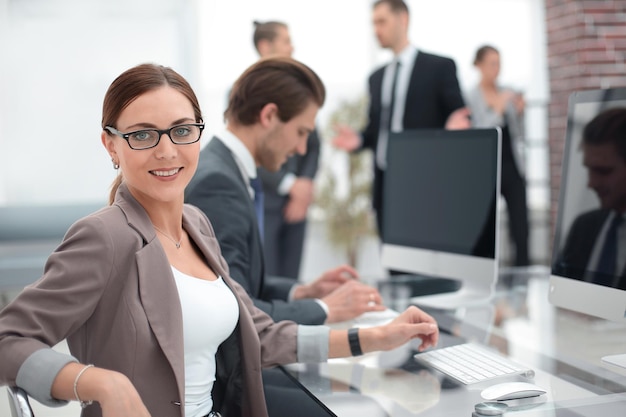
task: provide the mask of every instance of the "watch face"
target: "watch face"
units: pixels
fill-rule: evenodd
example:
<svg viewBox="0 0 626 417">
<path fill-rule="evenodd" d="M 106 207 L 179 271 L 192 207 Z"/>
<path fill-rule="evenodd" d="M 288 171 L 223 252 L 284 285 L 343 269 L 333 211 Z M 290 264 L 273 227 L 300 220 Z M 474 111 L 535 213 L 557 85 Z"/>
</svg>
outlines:
<svg viewBox="0 0 626 417">
<path fill-rule="evenodd" d="M 475 414 L 480 417 L 481 416 L 499 416 L 503 414 L 507 410 L 508 406 L 504 403 L 492 402 L 484 402 L 475 405 Z"/>
</svg>

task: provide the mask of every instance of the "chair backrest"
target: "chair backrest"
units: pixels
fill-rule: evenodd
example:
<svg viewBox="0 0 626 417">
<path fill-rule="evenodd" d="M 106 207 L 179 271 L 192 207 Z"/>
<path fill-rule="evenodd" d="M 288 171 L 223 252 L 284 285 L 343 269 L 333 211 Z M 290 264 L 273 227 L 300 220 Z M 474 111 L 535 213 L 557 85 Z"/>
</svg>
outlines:
<svg viewBox="0 0 626 417">
<path fill-rule="evenodd" d="M 9 386 L 7 389 L 9 400 L 9 404 L 11 412 L 11 417 L 34 417 L 34 414 L 30 405 L 27 393 L 22 389 L 17 387 Z"/>
</svg>

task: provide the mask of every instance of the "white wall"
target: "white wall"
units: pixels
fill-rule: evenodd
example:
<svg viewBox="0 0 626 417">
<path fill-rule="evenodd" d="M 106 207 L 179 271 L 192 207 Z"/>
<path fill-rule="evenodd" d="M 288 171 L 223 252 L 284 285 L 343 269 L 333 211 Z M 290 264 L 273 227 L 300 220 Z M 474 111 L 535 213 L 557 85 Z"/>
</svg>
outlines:
<svg viewBox="0 0 626 417">
<path fill-rule="evenodd" d="M 253 20 L 282 20 L 289 24 L 296 51 L 294 55 L 318 72 L 328 88 L 328 102 L 318 117 L 321 125 L 341 100 L 352 99 L 366 93 L 366 78 L 374 67 L 385 62 L 389 53 L 380 51 L 373 36 L 371 25 L 371 2 L 362 0 L 320 0 L 307 2 L 288 0 L 238 0 L 224 1 L 202 0 L 0 0 L 0 156 L 0 204 L 39 204 L 103 201 L 114 173 L 99 140 L 102 98 L 109 84 L 120 72 L 138 63 L 152 61 L 171 66 L 188 78 L 199 96 L 207 124 L 206 142 L 210 134 L 220 130 L 227 90 L 239 74 L 257 59 L 252 43 Z M 436 2 L 408 0 L 411 13 L 410 38 L 420 48 L 456 59 L 461 85 L 466 89 L 477 80 L 471 64 L 473 53 L 482 43 L 490 43 L 499 48 L 503 57 L 502 82 L 524 89 L 528 100 L 545 100 L 548 96 L 542 0 L 440 0 Z M 536 169 L 547 169 L 540 160 Z"/>
<path fill-rule="evenodd" d="M 295 50 L 294 57 L 308 65 L 319 74 L 327 87 L 327 103 L 319 114 L 322 118 L 340 99 L 348 99 L 357 94 L 363 94 L 368 73 L 372 70 L 372 54 L 374 46 L 370 22 L 370 9 L 368 1 L 356 0 L 301 2 L 286 0 L 235 0 L 227 2 L 199 2 L 199 15 L 203 23 L 199 28 L 200 41 L 202 89 L 200 93 L 209 132 L 219 131 L 223 127 L 222 117 L 228 89 L 243 70 L 258 59 L 252 40 L 253 32 L 253 21 L 279 20 L 288 23 Z"/>
<path fill-rule="evenodd" d="M 157 62 L 172 66 L 186 76 L 193 75 L 193 56 L 187 48 L 189 38 L 187 23 L 195 29 L 195 19 L 186 19 L 190 2 L 173 0 L 94 1 L 66 0 L 2 0 L 0 10 L 2 14 L 0 82 L 0 153 L 2 157 L 0 168 L 0 204 L 43 204 L 105 201 L 108 188 L 115 175 L 100 140 L 101 105 L 106 90 L 115 77 L 127 68 L 143 62 Z"/>
</svg>

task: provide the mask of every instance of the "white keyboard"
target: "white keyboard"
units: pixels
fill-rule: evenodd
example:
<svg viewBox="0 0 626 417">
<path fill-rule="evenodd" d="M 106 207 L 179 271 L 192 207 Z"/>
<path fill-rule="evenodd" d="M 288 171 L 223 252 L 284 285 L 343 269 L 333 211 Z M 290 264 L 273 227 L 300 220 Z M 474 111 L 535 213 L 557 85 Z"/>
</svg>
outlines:
<svg viewBox="0 0 626 417">
<path fill-rule="evenodd" d="M 500 377 L 516 375 L 520 375 L 530 378 L 534 377 L 534 371 L 526 366 L 521 365 L 492 349 L 470 342 L 415 354 L 415 359 L 432 367 L 464 384 L 471 384 L 485 381 Z"/>
</svg>

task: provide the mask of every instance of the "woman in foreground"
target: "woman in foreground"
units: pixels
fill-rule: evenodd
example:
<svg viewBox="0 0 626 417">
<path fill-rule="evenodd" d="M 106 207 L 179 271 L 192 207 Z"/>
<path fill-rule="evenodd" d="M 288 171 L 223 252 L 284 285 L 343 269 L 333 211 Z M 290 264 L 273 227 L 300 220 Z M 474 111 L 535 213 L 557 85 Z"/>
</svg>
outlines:
<svg viewBox="0 0 626 417">
<path fill-rule="evenodd" d="M 121 171 L 113 187 L 111 205 L 74 223 L 61 244 L 48 260 L 42 278 L 27 288 L 0 313 L 0 384 L 16 385 L 45 405 L 61 405 L 70 400 L 80 401 L 84 416 L 126 417 L 163 416 L 268 416 L 262 392 L 261 368 L 296 362 L 317 362 L 371 351 L 392 349 L 419 336 L 422 350 L 437 343 L 438 329 L 432 317 L 412 306 L 388 325 L 358 330 L 332 330 L 324 326 L 302 326 L 289 321 L 276 322 L 252 304 L 244 289 L 228 277 L 228 270 L 207 217 L 194 207 L 184 204 L 184 191 L 197 167 L 203 123 L 197 99 L 187 81 L 170 68 L 145 63 L 124 72 L 111 84 L 104 98 L 101 140 L 115 168 Z M 66 338 L 72 356 L 50 348 Z"/>
</svg>

